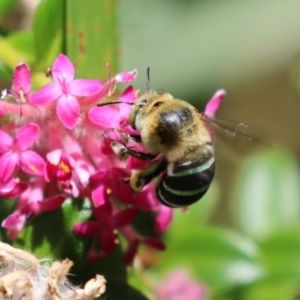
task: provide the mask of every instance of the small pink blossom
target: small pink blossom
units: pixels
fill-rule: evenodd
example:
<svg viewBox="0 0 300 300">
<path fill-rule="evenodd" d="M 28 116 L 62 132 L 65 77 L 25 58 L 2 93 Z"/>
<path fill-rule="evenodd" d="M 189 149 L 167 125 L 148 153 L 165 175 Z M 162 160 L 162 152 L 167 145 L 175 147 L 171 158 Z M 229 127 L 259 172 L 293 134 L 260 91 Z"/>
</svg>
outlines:
<svg viewBox="0 0 300 300">
<path fill-rule="evenodd" d="M 102 250 L 107 254 L 112 252 L 115 247 L 118 243 L 118 241 L 116 229 L 123 227 L 131 223 L 136 216 L 137 210 L 133 208 L 129 208 L 115 212 L 111 203 L 107 201 L 102 205 L 94 209 L 93 215 L 95 216 L 96 220 L 83 222 L 77 224 L 72 228 L 75 234 L 81 237 L 99 237 L 99 242 Z"/>
<path fill-rule="evenodd" d="M 144 244 L 155 249 L 160 251 L 165 250 L 165 246 L 161 239 L 158 237 L 153 236 L 145 237 L 141 236 L 137 234 L 128 226 L 126 228 L 122 229 L 123 234 L 125 235 L 128 242 L 128 245 L 126 250 L 124 254 L 124 261 L 126 265 L 132 265 L 134 259 L 137 254 L 139 245 Z"/>
<path fill-rule="evenodd" d="M 154 193 L 155 187 L 154 183 L 150 183 L 145 186 L 142 190 L 133 197 L 133 205 L 137 208 L 142 211 L 156 211 L 155 224 L 154 222 L 156 233 L 162 233 L 167 231 L 172 221 L 174 209 L 161 204 L 156 198 Z"/>
<path fill-rule="evenodd" d="M 65 155 L 61 149 L 57 149 L 47 154 L 47 161 L 44 175 L 47 182 L 51 181 L 54 177 L 59 181 L 68 181 L 72 177 L 72 173 L 73 167 L 72 168 L 73 161 L 66 154 Z"/>
<path fill-rule="evenodd" d="M 219 90 L 215 92 L 215 93 L 206 105 L 204 112 L 207 115 L 211 117 L 213 117 L 218 109 L 222 101 L 226 95 L 226 91 L 222 89 Z"/>
<path fill-rule="evenodd" d="M 112 168 L 108 169 L 102 169 L 100 170 L 90 177 L 90 182 L 93 187 L 92 194 L 92 198 L 94 206 L 98 207 L 109 201 L 110 194 L 118 198 L 119 201 L 125 204 L 130 204 L 132 201 L 133 193 L 130 188 L 128 184 L 124 183 L 123 178 L 128 178 L 130 175 L 127 170 L 119 168 Z"/>
<path fill-rule="evenodd" d="M 0 153 L 4 153 L 0 157 L 0 181 L 7 181 L 13 173 L 17 165 L 26 173 L 33 175 L 42 175 L 45 163 L 41 156 L 34 151 L 28 149 L 35 141 L 38 135 L 40 130 L 39 126 L 33 123 L 30 123 L 23 126 L 19 129 L 17 131 L 13 140 L 7 133 L 0 129 Z"/>
<path fill-rule="evenodd" d="M 96 95 L 101 89 L 101 83 L 97 80 L 74 79 L 75 70 L 73 65 L 67 56 L 60 53 L 54 62 L 51 70 L 54 82 L 45 85 L 40 91 L 33 93 L 30 102 L 35 105 L 45 105 L 57 99 L 56 109 L 57 115 L 66 128 L 71 129 L 75 126 L 80 115 L 80 106 L 77 97 L 86 97 Z"/>
<path fill-rule="evenodd" d="M 16 239 L 19 234 L 24 227 L 25 225 L 26 219 L 26 215 L 18 211 L 16 211 L 5 219 L 2 223 L 2 227 L 3 227 L 9 230 L 7 232 L 9 238 L 13 240 Z"/>
<path fill-rule="evenodd" d="M 180 300 L 184 299 L 195 300 L 203 300 L 207 299 L 207 292 L 205 287 L 202 283 L 191 278 L 187 272 L 183 269 L 179 269 L 172 272 L 166 279 L 159 283 L 158 287 L 156 289 L 156 294 L 159 299 L 170 300 Z"/>
<path fill-rule="evenodd" d="M 129 126 L 128 118 L 132 107 L 125 102 L 131 102 L 135 97 L 135 91 L 133 87 L 129 86 L 122 94 L 119 101 L 126 103 L 118 105 L 118 109 L 110 106 L 96 107 L 91 108 L 88 116 L 91 121 L 96 124 L 102 127 L 107 128 L 119 128 L 126 132 L 125 128 Z"/>
<path fill-rule="evenodd" d="M 19 182 L 19 180 L 15 178 L 11 178 L 4 182 L 0 182 L 0 196 L 4 198 L 10 199 L 19 197 L 27 188 L 27 184 L 22 182 Z"/>
<path fill-rule="evenodd" d="M 8 230 L 8 235 L 11 239 L 15 239 L 24 227 L 26 221 L 28 217 L 45 212 L 53 211 L 57 209 L 61 206 L 65 199 L 65 195 L 56 195 L 50 198 L 46 199 L 44 197 L 44 190 L 45 186 L 43 181 L 40 179 L 35 182 L 22 193 L 17 208 L 14 213 L 9 216 L 3 221 L 2 226 Z"/>
<path fill-rule="evenodd" d="M 15 98 L 17 102 L 21 103 L 25 103 L 30 99 L 31 85 L 31 77 L 30 70 L 27 64 L 23 63 L 20 63 L 15 69 L 13 73 L 12 86 L 12 90 L 5 90 L 2 92 L 1 99 L 3 99 L 7 96 L 9 96 Z"/>
<path fill-rule="evenodd" d="M 120 83 L 130 82 L 136 78 L 137 74 L 137 70 L 136 69 L 130 72 L 122 72 L 118 74 L 117 75 L 115 78 L 116 81 Z"/>
</svg>

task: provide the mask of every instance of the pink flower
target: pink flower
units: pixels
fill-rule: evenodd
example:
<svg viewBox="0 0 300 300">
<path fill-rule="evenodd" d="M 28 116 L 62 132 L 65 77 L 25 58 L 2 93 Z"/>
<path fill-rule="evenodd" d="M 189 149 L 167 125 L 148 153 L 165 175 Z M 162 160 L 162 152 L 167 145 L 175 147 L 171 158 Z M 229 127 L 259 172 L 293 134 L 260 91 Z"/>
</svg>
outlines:
<svg viewBox="0 0 300 300">
<path fill-rule="evenodd" d="M 130 82 L 136 78 L 137 74 L 137 70 L 136 69 L 130 72 L 122 72 L 118 74 L 117 75 L 115 78 L 116 81 L 120 83 L 129 82 Z"/>
<path fill-rule="evenodd" d="M 207 299 L 207 294 L 205 286 L 201 282 L 191 279 L 186 270 L 176 270 L 171 273 L 164 281 L 160 282 L 156 290 L 156 294 L 159 299 L 170 300 L 180 300 L 184 299 L 195 300 L 203 300 Z"/>
<path fill-rule="evenodd" d="M 100 107 L 95 106 L 100 101 L 107 101 L 106 96 L 116 97 L 112 93 L 118 83 L 132 81 L 138 72 L 122 72 L 103 83 L 97 80 L 74 79 L 74 66 L 65 55 L 59 54 L 53 64 L 51 70 L 53 82 L 45 85 L 37 92 L 31 92 L 30 70 L 24 62 L 16 67 L 12 82 L 12 91 L 4 90 L 3 99 L 6 95 L 14 97 L 18 103 L 5 101 L 0 101 L 0 116 L 4 111 L 9 118 L 9 123 L 1 122 L 0 137 L 0 196 L 7 199 L 16 198 L 16 209 L 4 219 L 2 226 L 6 228 L 10 238 L 15 239 L 26 224 L 27 220 L 38 214 L 54 210 L 62 206 L 66 198 L 78 201 L 87 198 L 90 202 L 93 215 L 89 221 L 79 223 L 74 226 L 74 232 L 81 237 L 98 239 L 101 250 L 93 244 L 88 256 L 89 259 L 98 259 L 112 252 L 118 242 L 119 235 L 123 236 L 129 244 L 124 256 L 126 263 L 131 263 L 141 243 L 160 250 L 166 248 L 160 238 L 153 236 L 143 237 L 138 234 L 131 224 L 139 211 L 156 212 L 155 227 L 158 232 L 165 232 L 172 221 L 172 209 L 165 207 L 154 197 L 153 184 L 147 185 L 142 192 L 134 194 L 128 183 L 132 170 L 142 168 L 148 163 L 134 158 L 122 159 L 116 155 L 116 150 L 111 147 L 111 140 L 117 140 L 138 151 L 145 151 L 144 147 L 130 139 L 128 134 L 140 134 L 130 127 L 128 120 L 132 105 L 136 99 L 136 92 L 132 86 L 127 87 L 118 99 L 129 104 Z M 21 114 L 19 103 L 23 103 Z"/>
<path fill-rule="evenodd" d="M 122 233 L 126 238 L 128 245 L 126 250 L 124 254 L 124 261 L 126 265 L 132 265 L 133 262 L 136 255 L 138 251 L 138 248 L 140 244 L 144 244 L 155 249 L 160 251 L 165 250 L 165 246 L 164 244 L 159 237 L 152 236 L 146 237 L 144 237 L 136 233 L 131 227 L 127 226 L 126 227 L 122 229 Z"/>
<path fill-rule="evenodd" d="M 54 62 L 51 70 L 54 82 L 47 84 L 38 92 L 32 94 L 31 103 L 37 105 L 45 105 L 57 99 L 56 109 L 57 115 L 66 128 L 71 129 L 76 125 L 80 114 L 80 106 L 77 97 L 86 97 L 96 95 L 101 89 L 101 83 L 97 80 L 90 80 L 78 79 L 74 80 L 74 67 L 68 57 L 60 53 Z"/>
<path fill-rule="evenodd" d="M 8 229 L 8 234 L 9 238 L 13 240 L 17 238 L 18 235 L 24 227 L 26 220 L 26 215 L 18 211 L 16 211 L 5 219 L 2 223 L 2 227 Z"/>
<path fill-rule="evenodd" d="M 156 198 L 154 194 L 155 187 L 153 182 L 148 184 L 142 190 L 134 196 L 133 201 L 133 205 L 137 208 L 142 211 L 157 211 L 155 222 L 155 229 L 157 233 L 162 233 L 166 231 L 169 227 L 172 221 L 173 215 L 173 211 L 174 209 L 161 204 Z"/>
<path fill-rule="evenodd" d="M 115 108 L 110 106 L 96 107 L 91 108 L 88 116 L 91 121 L 96 124 L 105 128 L 119 128 L 124 130 L 124 127 L 128 127 L 129 123 L 128 119 L 132 106 L 127 104 L 125 102 L 133 102 L 132 99 L 135 99 L 135 91 L 133 87 L 129 86 L 122 94 L 119 100 L 125 103 L 118 105 L 118 110 Z"/>
<path fill-rule="evenodd" d="M 222 101 L 226 95 L 226 91 L 222 89 L 219 90 L 215 92 L 215 93 L 206 105 L 204 112 L 207 116 L 212 117 L 214 116 L 220 105 Z"/>
<path fill-rule="evenodd" d="M 45 169 L 45 173 L 44 175 L 47 182 L 51 181 L 53 177 L 55 177 L 60 181 L 69 181 L 72 176 L 72 172 L 73 168 L 72 165 L 73 161 L 65 154 L 63 152 L 61 149 L 57 149 L 47 154 L 47 161 Z"/>
<path fill-rule="evenodd" d="M 18 129 L 13 140 L 4 130 L 0 130 L 0 153 L 2 153 L 0 160 L 0 181 L 7 181 L 13 173 L 17 165 L 26 173 L 33 175 L 42 175 L 45 163 L 41 156 L 35 152 L 31 150 L 27 150 L 35 141 L 38 135 L 40 130 L 39 126 L 33 123 L 27 124 Z"/>
<path fill-rule="evenodd" d="M 94 209 L 93 214 L 96 220 L 83 222 L 76 224 L 73 228 L 74 233 L 78 236 L 88 238 L 95 237 L 99 237 L 99 242 L 102 250 L 107 254 L 112 252 L 115 247 L 118 243 L 117 233 L 116 229 L 123 227 L 131 223 L 137 214 L 137 210 L 133 208 L 129 208 L 115 212 L 111 203 L 107 201 L 102 205 Z"/>
<path fill-rule="evenodd" d="M 15 98 L 17 102 L 24 103 L 25 103 L 30 99 L 31 83 L 31 79 L 30 70 L 27 64 L 23 63 L 20 63 L 15 69 L 13 73 L 12 86 L 12 90 L 5 90 L 2 92 L 1 99 L 3 99 L 7 96 L 9 96 Z"/>
<path fill-rule="evenodd" d="M 127 170 L 119 168 L 112 168 L 108 169 L 102 169 L 100 170 L 90 177 L 90 183 L 93 185 L 92 196 L 93 203 L 96 208 L 105 203 L 109 201 L 109 198 L 111 194 L 118 198 L 119 201 L 125 204 L 129 204 L 132 202 L 133 194 L 128 184 L 124 183 L 123 178 L 128 178 L 130 175 Z"/>
<path fill-rule="evenodd" d="M 45 187 L 43 181 L 39 179 L 23 192 L 20 198 L 17 209 L 9 216 L 2 222 L 2 226 L 8 230 L 8 235 L 11 239 L 15 239 L 24 227 L 27 218 L 34 215 L 44 212 L 52 211 L 57 209 L 61 206 L 65 199 L 65 196 L 61 195 L 56 195 L 50 198 L 46 199 L 44 197 L 44 189 Z"/>
<path fill-rule="evenodd" d="M 0 182 L 0 196 L 4 198 L 10 199 L 19 197 L 27 188 L 27 184 L 23 183 L 24 182 L 19 182 L 19 180 L 14 178 L 11 178 L 4 182 Z"/>
</svg>

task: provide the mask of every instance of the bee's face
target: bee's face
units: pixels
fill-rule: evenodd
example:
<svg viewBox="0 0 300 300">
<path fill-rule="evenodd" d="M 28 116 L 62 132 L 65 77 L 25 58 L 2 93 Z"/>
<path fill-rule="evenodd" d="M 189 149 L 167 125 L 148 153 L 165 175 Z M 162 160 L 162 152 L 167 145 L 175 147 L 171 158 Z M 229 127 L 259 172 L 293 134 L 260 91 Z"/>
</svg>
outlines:
<svg viewBox="0 0 300 300">
<path fill-rule="evenodd" d="M 140 131 L 143 125 L 145 118 L 150 115 L 149 114 L 153 113 L 156 108 L 161 104 L 166 101 L 172 99 L 174 99 L 172 95 L 167 93 L 155 91 L 151 89 L 145 93 L 138 98 L 136 103 L 132 109 L 129 118 L 129 122 L 132 128 L 136 129 L 136 130 Z"/>
</svg>

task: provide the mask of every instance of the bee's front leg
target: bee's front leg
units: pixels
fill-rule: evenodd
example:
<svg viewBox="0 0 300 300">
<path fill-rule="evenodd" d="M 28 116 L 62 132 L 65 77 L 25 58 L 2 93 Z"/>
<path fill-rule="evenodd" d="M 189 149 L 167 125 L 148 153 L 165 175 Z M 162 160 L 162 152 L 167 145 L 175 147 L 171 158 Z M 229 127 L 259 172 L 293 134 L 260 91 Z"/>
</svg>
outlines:
<svg viewBox="0 0 300 300">
<path fill-rule="evenodd" d="M 149 153 L 145 153 L 134 150 L 127 147 L 121 143 L 116 141 L 112 141 L 111 143 L 111 147 L 115 154 L 121 157 L 125 156 L 127 154 L 142 160 L 150 160 L 154 159 L 157 155 L 154 155 Z"/>
</svg>

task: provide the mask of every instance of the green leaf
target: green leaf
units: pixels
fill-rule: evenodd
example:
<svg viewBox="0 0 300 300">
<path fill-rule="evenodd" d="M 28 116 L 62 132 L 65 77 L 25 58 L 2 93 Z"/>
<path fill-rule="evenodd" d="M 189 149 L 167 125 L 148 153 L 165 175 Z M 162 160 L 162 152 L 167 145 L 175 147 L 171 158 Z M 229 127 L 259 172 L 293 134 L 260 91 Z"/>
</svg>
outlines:
<svg viewBox="0 0 300 300">
<path fill-rule="evenodd" d="M 9 68 L 14 69 L 17 64 L 21 62 L 27 62 L 30 60 L 29 59 L 26 54 L 21 51 L 16 47 L 12 45 L 8 38 L 4 38 L 0 36 L 0 58 Z"/>
<path fill-rule="evenodd" d="M 112 75 L 118 70 L 118 38 L 117 15 L 117 9 L 118 5 L 116 0 L 89 0 L 88 5 L 86 1 L 78 0 L 66 0 L 67 6 L 66 10 L 67 24 L 66 40 L 67 54 L 76 65 L 76 76 L 87 78 L 108 78 L 107 72 L 105 67 L 105 63 L 109 63 Z"/>
<path fill-rule="evenodd" d="M 13 208 L 14 208 L 16 204 L 14 200 L 6 200 L 2 198 L 0 199 L 1 203 L 0 216 L 0 220 L 4 220 L 5 219 L 13 212 Z M 6 229 L 1 226 L 0 227 L 0 240 L 1 242 L 10 243 L 10 241 L 7 236 L 6 233 Z"/>
<path fill-rule="evenodd" d="M 289 152 L 279 149 L 274 149 L 256 155 L 250 158 L 246 163 L 240 176 L 240 180 L 237 185 L 237 191 L 234 198 L 235 216 L 238 224 L 243 231 L 255 238 L 259 239 L 263 239 L 277 231 L 282 231 L 289 230 L 298 226 L 300 219 L 300 176 L 298 162 Z"/>
<path fill-rule="evenodd" d="M 40 69 L 45 69 L 52 65 L 53 61 L 60 52 L 63 52 L 64 26 L 64 10 L 65 0 L 42 0 L 36 10 L 33 22 L 34 44 L 35 51 L 36 63 Z"/>
<path fill-rule="evenodd" d="M 298 228 L 293 231 L 287 232 L 283 232 L 279 233 L 260 243 L 266 269 L 267 272 L 266 277 L 267 280 L 271 280 L 277 284 L 285 282 L 295 282 L 299 280 L 300 276 L 300 228 Z"/>
<path fill-rule="evenodd" d="M 27 59 L 26 63 L 30 63 L 34 60 L 34 56 L 33 37 L 32 32 L 15 32 L 17 33 L 10 34 L 6 39 L 10 44 L 12 46 L 22 53 L 27 57 Z"/>
<path fill-rule="evenodd" d="M 5 13 L 15 4 L 17 0 L 1 0 L 0 3 L 0 16 L 1 16 Z"/>
<path fill-rule="evenodd" d="M 240 284 L 246 284 L 251 283 L 261 278 L 264 270 L 260 260 L 259 249 L 254 241 L 244 236 L 229 230 L 211 227 L 205 227 L 201 224 L 201 220 L 197 220 L 193 215 L 184 215 L 181 211 L 177 211 L 175 215 L 171 230 L 167 233 L 167 239 L 166 243 L 168 247 L 165 253 L 161 255 L 161 263 L 158 267 L 165 272 L 181 266 L 185 266 L 200 279 L 212 287 L 223 288 L 228 288 Z M 190 209 L 192 212 L 193 206 Z"/>
<path fill-rule="evenodd" d="M 8 81 L 9 86 L 11 85 L 12 73 L 12 72 L 0 59 L 0 78 L 5 80 Z"/>
<path fill-rule="evenodd" d="M 106 278 L 107 280 L 107 290 L 105 294 L 104 295 L 104 299 L 111 300 L 115 299 L 130 300 L 147 300 L 148 298 L 143 295 L 138 291 L 124 282 L 110 278 Z"/>
<path fill-rule="evenodd" d="M 294 299 L 299 299 L 295 297 L 299 291 L 298 284 L 288 284 L 284 283 L 278 284 L 274 284 L 274 282 L 267 281 L 263 281 L 248 287 L 244 290 L 243 296 L 237 299 L 247 300 L 260 299 L 267 300 L 271 300 Z"/>
</svg>

